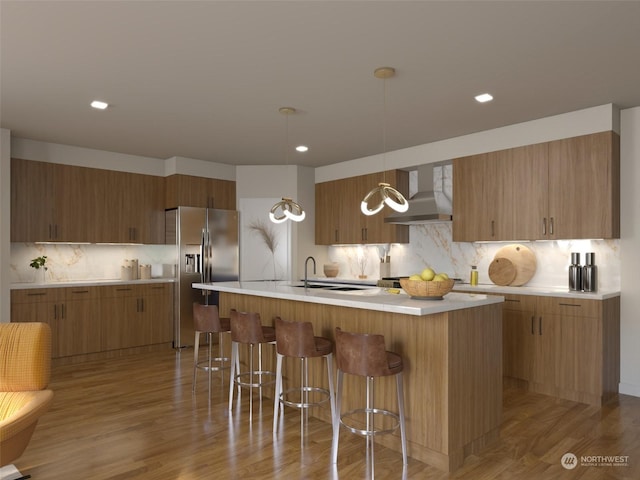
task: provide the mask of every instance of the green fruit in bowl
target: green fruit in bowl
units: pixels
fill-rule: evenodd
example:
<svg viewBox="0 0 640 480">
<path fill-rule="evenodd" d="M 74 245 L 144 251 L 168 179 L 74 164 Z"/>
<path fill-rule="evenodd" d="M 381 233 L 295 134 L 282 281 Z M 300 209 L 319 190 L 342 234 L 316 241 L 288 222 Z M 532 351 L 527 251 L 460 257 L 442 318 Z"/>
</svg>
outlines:
<svg viewBox="0 0 640 480">
<path fill-rule="evenodd" d="M 446 277 L 446 274 L 437 274 L 433 277 L 432 281 L 436 282 L 440 282 L 445 281 L 449 278 Z"/>
<path fill-rule="evenodd" d="M 429 268 L 425 268 L 421 273 L 420 276 L 422 280 L 427 281 L 432 281 L 436 274 L 436 273 L 433 269 Z"/>
<path fill-rule="evenodd" d="M 443 272 L 438 274 L 443 277 L 443 278 L 448 280 L 449 278 L 448 274 L 447 274 Z"/>
<path fill-rule="evenodd" d="M 422 280 L 421 276 L 417 274 L 414 274 L 409 277 L 409 280 L 419 281 L 423 281 Z"/>
</svg>

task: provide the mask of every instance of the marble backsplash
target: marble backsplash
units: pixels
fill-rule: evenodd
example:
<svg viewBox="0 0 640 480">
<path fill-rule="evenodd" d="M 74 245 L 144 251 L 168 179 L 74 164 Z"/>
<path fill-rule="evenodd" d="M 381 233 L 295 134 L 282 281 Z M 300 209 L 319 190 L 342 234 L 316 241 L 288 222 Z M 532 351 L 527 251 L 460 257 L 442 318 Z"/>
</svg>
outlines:
<svg viewBox="0 0 640 480">
<path fill-rule="evenodd" d="M 568 268 L 570 264 L 571 252 L 579 252 L 583 265 L 586 252 L 595 252 L 595 263 L 598 268 L 598 289 L 620 290 L 620 267 L 619 240 L 569 240 L 493 243 L 465 243 L 452 241 L 452 223 L 433 223 L 429 224 L 410 226 L 410 245 L 395 244 L 389 245 L 390 267 L 390 276 L 407 276 L 414 273 L 419 273 L 425 266 L 430 266 L 437 271 L 443 271 L 468 283 L 472 264 L 476 265 L 479 272 L 479 284 L 491 284 L 488 274 L 488 269 L 497 251 L 503 246 L 514 243 L 522 243 L 532 250 L 536 256 L 537 266 L 535 274 L 526 286 L 563 288 L 568 286 Z M 329 259 L 338 263 L 340 269 L 339 278 L 357 278 L 361 273 L 374 280 L 380 278 L 380 255 L 383 249 L 374 245 L 329 247 Z"/>
<path fill-rule="evenodd" d="M 29 283 L 34 281 L 36 271 L 29 266 L 32 259 L 46 254 L 47 260 L 46 282 L 65 282 L 85 280 L 116 280 L 121 279 L 121 267 L 126 259 L 138 259 L 138 264 L 148 264 L 152 266 L 152 277 L 165 277 L 172 276 L 172 268 L 175 263 L 176 247 L 172 245 L 106 245 L 84 244 L 53 244 L 11 243 L 10 277 L 11 283 Z"/>
</svg>

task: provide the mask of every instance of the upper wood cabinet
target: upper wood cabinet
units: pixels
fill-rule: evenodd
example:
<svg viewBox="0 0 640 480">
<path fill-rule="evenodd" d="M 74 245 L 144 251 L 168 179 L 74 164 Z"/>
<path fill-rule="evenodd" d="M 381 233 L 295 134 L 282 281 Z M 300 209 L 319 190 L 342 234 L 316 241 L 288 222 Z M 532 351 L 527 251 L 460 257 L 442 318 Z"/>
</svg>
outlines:
<svg viewBox="0 0 640 480">
<path fill-rule="evenodd" d="M 11 159 L 11 242 L 53 241 L 66 242 L 164 243 L 164 177 L 153 176 L 17 159 Z"/>
<path fill-rule="evenodd" d="M 384 211 L 372 216 L 363 215 L 360 209 L 361 201 L 367 193 L 381 182 L 385 182 L 390 184 L 400 191 L 403 195 L 408 196 L 408 172 L 397 170 L 393 170 L 316 184 L 316 222 L 315 227 L 316 245 L 343 244 L 409 243 L 409 227 L 405 225 L 385 224 L 384 219 L 385 215 Z"/>
<path fill-rule="evenodd" d="M 91 241 L 89 227 L 93 212 L 98 200 L 96 193 L 90 186 L 94 182 L 91 169 L 41 162 L 11 159 L 11 241 L 16 242 L 43 241 Z"/>
<path fill-rule="evenodd" d="M 165 208 L 175 208 L 179 206 L 184 206 L 201 207 L 232 210 L 236 210 L 236 182 L 225 180 L 192 176 L 179 174 L 177 174 L 166 177 L 166 189 Z"/>
<path fill-rule="evenodd" d="M 103 171 L 102 176 L 105 187 L 104 202 L 99 206 L 98 215 L 101 220 L 98 226 L 100 242 L 160 244 L 164 242 L 164 181 L 163 177 L 112 171 Z"/>
<path fill-rule="evenodd" d="M 454 160 L 453 241 L 489 241 L 600 238 L 619 238 L 620 231 L 619 218 L 619 189 L 620 177 L 619 154 L 619 137 L 614 131 L 593 134 L 466 157 Z"/>
</svg>

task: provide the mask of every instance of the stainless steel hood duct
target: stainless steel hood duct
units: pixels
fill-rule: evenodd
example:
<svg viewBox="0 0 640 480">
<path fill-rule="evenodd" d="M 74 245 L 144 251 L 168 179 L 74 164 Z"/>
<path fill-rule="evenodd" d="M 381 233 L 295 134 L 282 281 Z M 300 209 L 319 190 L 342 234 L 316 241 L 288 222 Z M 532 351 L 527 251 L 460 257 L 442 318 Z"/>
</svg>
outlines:
<svg viewBox="0 0 640 480">
<path fill-rule="evenodd" d="M 408 211 L 403 213 L 392 213 L 384 219 L 384 223 L 410 225 L 414 224 L 437 223 L 452 221 L 452 164 L 435 166 L 426 165 L 411 173 L 417 175 L 417 193 L 410 197 Z"/>
</svg>

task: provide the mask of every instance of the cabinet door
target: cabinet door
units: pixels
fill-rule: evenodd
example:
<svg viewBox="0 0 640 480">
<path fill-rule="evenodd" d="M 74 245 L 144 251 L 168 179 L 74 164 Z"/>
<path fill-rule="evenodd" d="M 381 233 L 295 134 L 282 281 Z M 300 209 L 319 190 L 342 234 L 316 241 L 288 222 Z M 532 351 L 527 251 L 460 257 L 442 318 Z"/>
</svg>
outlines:
<svg viewBox="0 0 640 480">
<path fill-rule="evenodd" d="M 150 284 L 145 287 L 144 315 L 147 317 L 150 328 L 150 336 L 148 340 L 148 344 L 169 343 L 173 341 L 173 286 L 170 284 Z"/>
<path fill-rule="evenodd" d="M 557 384 L 557 353 L 559 348 L 560 326 L 560 317 L 557 315 L 537 313 L 532 322 L 533 342 L 533 359 L 531 380 L 535 383 L 543 386 L 542 393 L 553 393 Z"/>
<path fill-rule="evenodd" d="M 125 285 L 120 286 L 106 287 L 102 287 L 101 292 L 101 297 L 99 301 L 102 321 L 101 349 L 105 351 L 131 347 L 137 342 L 131 332 L 135 332 L 134 323 L 139 310 L 139 302 L 135 286 Z"/>
<path fill-rule="evenodd" d="M 85 287 L 77 288 L 64 288 L 65 300 L 59 304 L 58 323 L 58 349 L 60 357 L 98 352 L 101 350 L 101 316 L 98 301 L 98 290 L 94 287 Z"/>
<path fill-rule="evenodd" d="M 52 334 L 52 358 L 56 358 L 60 356 L 58 345 L 59 331 L 59 322 L 61 313 L 60 302 L 63 298 L 63 289 L 59 288 L 42 288 L 38 289 L 26 289 L 12 290 L 11 295 L 11 322 L 37 322 L 46 323 L 50 326 Z"/>
<path fill-rule="evenodd" d="M 512 207 L 510 201 L 505 198 L 505 180 L 509 165 L 502 165 L 502 156 L 495 153 L 472 156 L 453 160 L 453 228 L 452 233 L 454 241 L 485 241 L 511 239 L 510 231 L 512 218 L 509 213 Z"/>
<path fill-rule="evenodd" d="M 619 238 L 619 184 L 620 180 L 619 159 L 619 136 L 613 132 L 604 132 L 549 142 L 549 208 L 550 238 L 562 239 L 581 238 Z"/>
<path fill-rule="evenodd" d="M 17 159 L 11 159 L 11 242 L 28 242 L 53 240 L 55 224 L 54 218 L 53 164 Z"/>
<path fill-rule="evenodd" d="M 533 366 L 533 341 L 532 326 L 534 322 L 534 312 L 530 311 L 511 310 L 506 303 L 503 310 L 503 375 L 510 377 L 526 380 L 530 380 Z"/>
<path fill-rule="evenodd" d="M 338 225 L 339 213 L 337 206 L 336 196 L 338 192 L 335 182 L 323 182 L 315 185 L 315 206 L 316 210 L 315 221 L 315 243 L 318 245 L 329 245 L 339 243 L 338 233 L 339 229 Z"/>
<path fill-rule="evenodd" d="M 511 238 L 515 240 L 530 239 L 548 239 L 549 228 L 548 219 L 548 163 L 548 144 L 545 143 L 510 149 L 509 154 L 511 165 L 511 177 L 513 193 L 512 197 L 513 211 L 513 233 Z"/>
<path fill-rule="evenodd" d="M 232 181 L 177 174 L 167 177 L 165 182 L 166 186 L 165 208 L 175 208 L 179 206 L 187 206 L 233 210 L 236 210 L 236 182 Z"/>
</svg>

